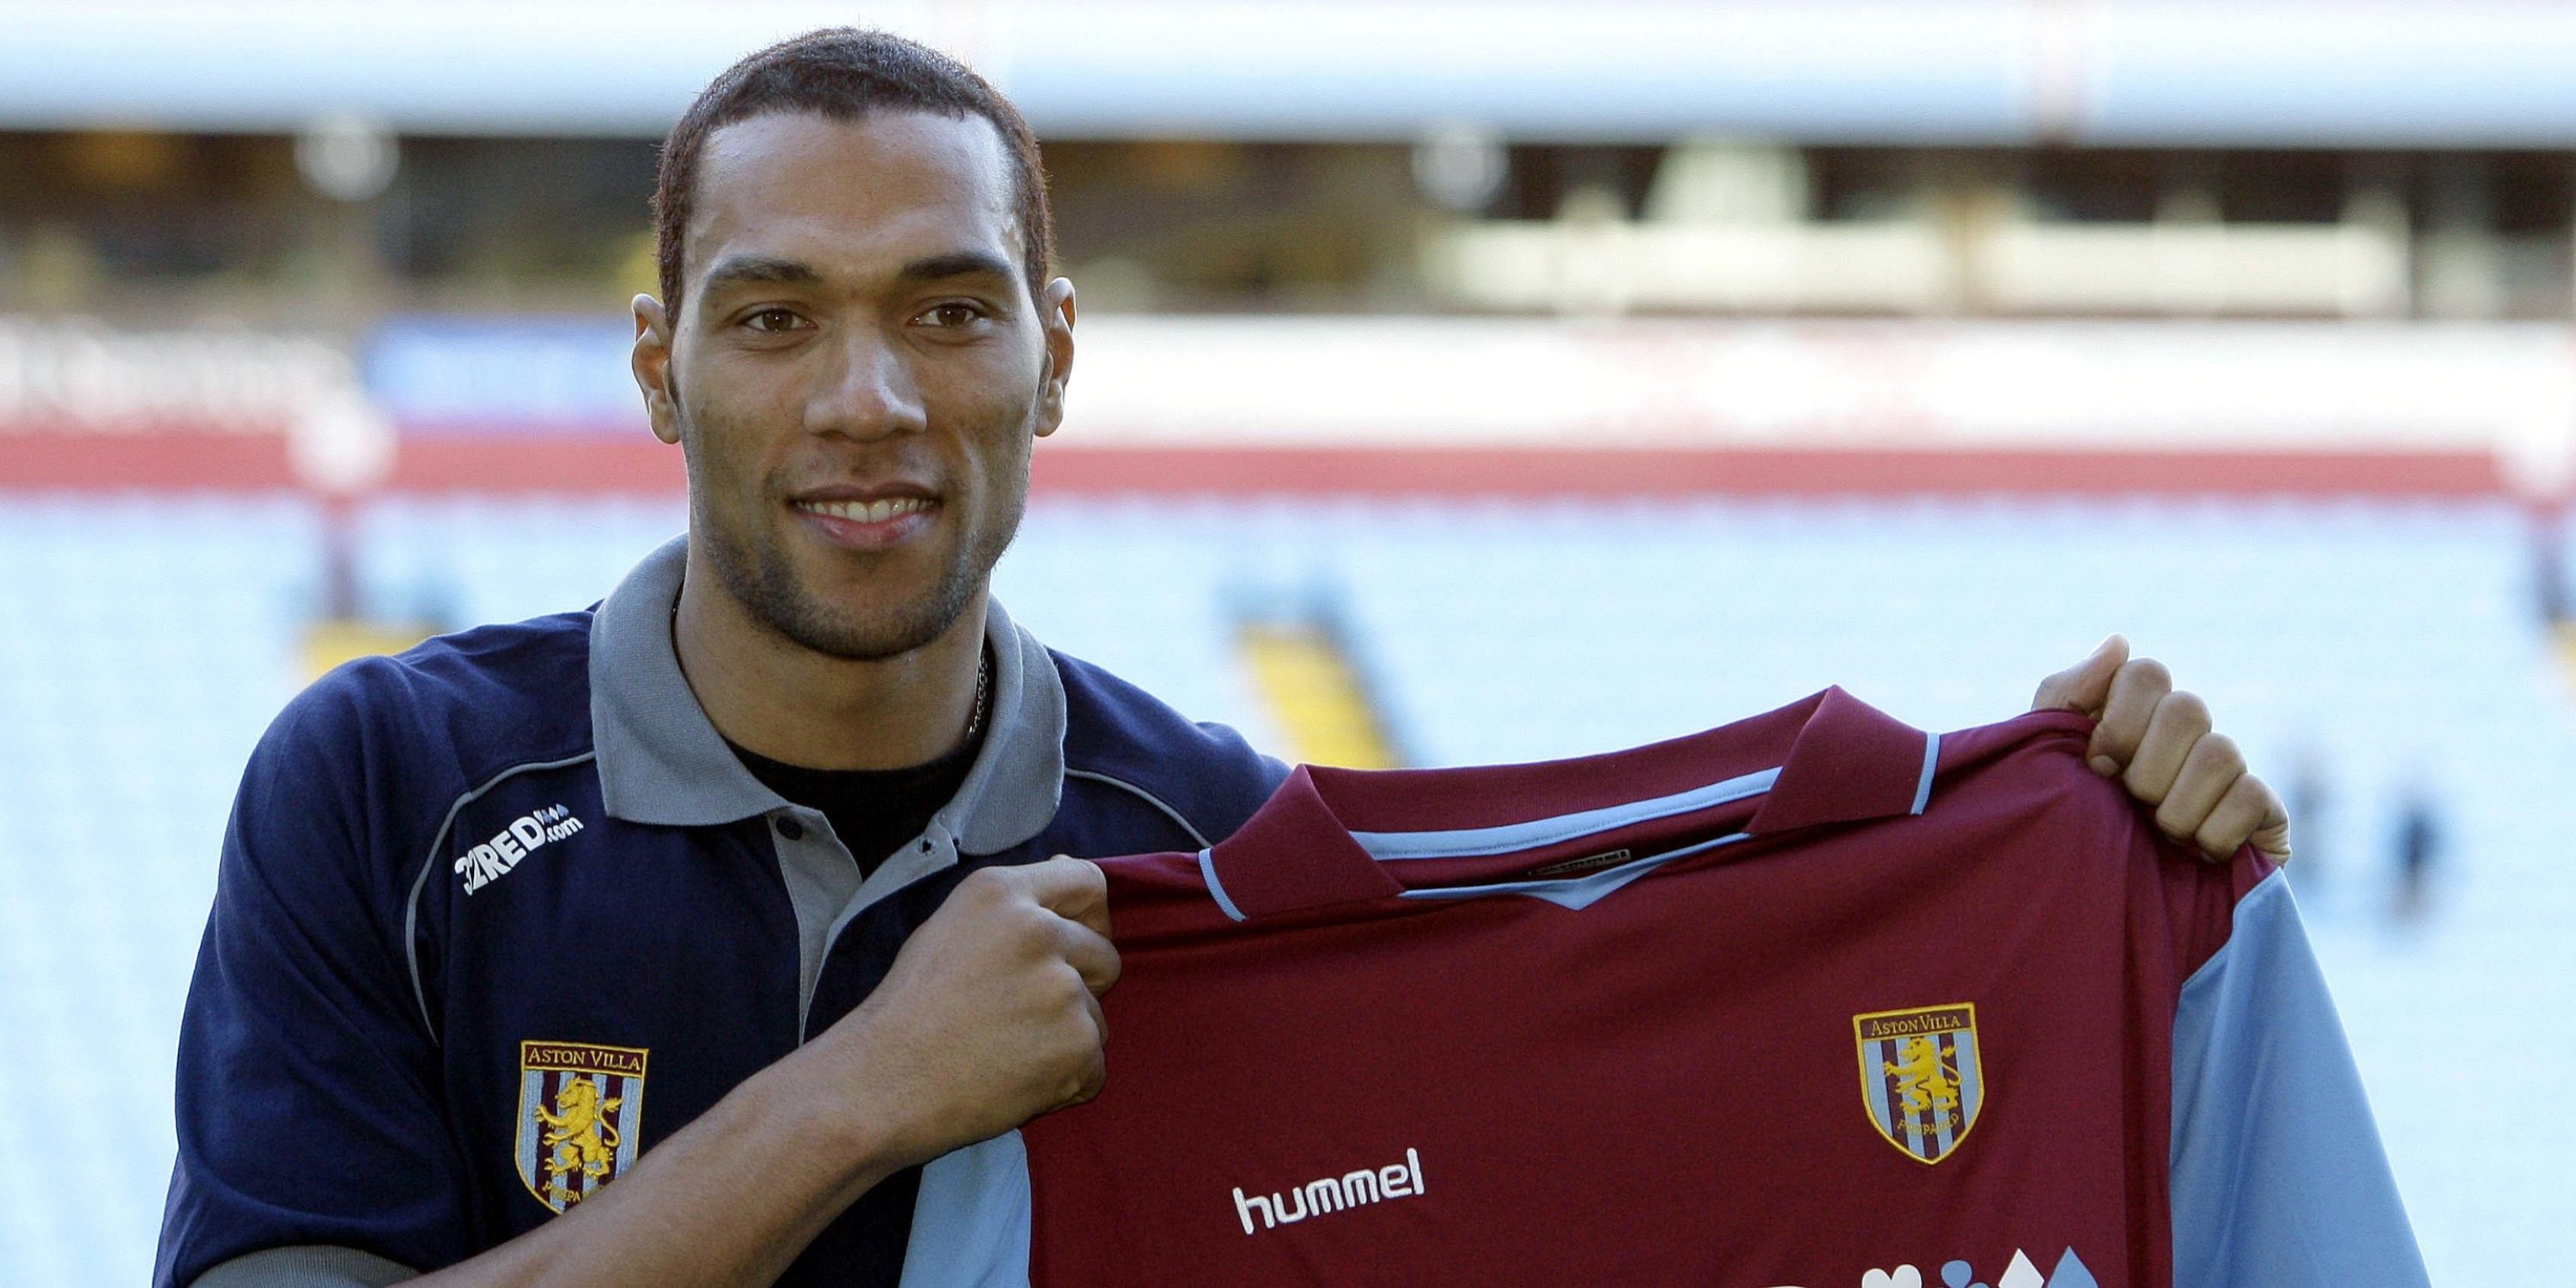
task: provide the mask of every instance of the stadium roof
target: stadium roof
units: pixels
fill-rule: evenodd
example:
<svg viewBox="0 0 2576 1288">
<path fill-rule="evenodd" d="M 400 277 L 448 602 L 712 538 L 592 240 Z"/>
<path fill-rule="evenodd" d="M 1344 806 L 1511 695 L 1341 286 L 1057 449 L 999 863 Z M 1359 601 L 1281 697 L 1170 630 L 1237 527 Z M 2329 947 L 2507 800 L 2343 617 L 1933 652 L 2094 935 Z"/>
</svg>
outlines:
<svg viewBox="0 0 2576 1288">
<path fill-rule="evenodd" d="M 723 5 L 639 5 L 586 0 L 448 0 L 434 4 L 260 0 L 231 4 L 0 0 L 0 128 L 139 127 L 283 133 L 327 114 L 360 113 L 404 133 L 656 136 L 731 58 L 787 33 L 856 20 L 906 32 L 963 55 L 1000 83 L 1048 137 L 1411 138 L 1434 124 L 1466 120 L 1526 140 L 1651 140 L 1706 132 L 1812 142 L 2015 143 L 2042 140 L 2164 145 L 2576 147 L 2576 6 L 2542 0 L 1610 0 L 1558 5 L 1515 0 L 910 0 L 862 7 L 806 1 Z"/>
</svg>

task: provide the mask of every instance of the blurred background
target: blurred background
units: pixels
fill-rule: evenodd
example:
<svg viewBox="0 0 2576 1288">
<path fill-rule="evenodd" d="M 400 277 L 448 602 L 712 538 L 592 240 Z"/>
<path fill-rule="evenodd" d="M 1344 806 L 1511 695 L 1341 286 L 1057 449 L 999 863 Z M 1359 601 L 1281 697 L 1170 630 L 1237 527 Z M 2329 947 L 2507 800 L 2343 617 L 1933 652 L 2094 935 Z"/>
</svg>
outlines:
<svg viewBox="0 0 2576 1288">
<path fill-rule="evenodd" d="M 1955 728 L 2017 713 L 2037 681 L 2119 629 L 2203 695 L 2298 814 L 2297 884 L 2437 1282 L 2546 1284 L 2574 1206 L 2546 1131 L 2568 1083 L 2555 1017 L 2576 1014 L 2576 715 L 2565 502 L 2576 441 L 2576 7 L 2547 0 L 1870 0 L 788 4 L 0 4 L 0 1284 L 139 1283 L 147 1274 L 171 1156 L 171 1054 L 230 794 L 251 742 L 319 669 L 439 630 L 587 605 L 684 519 L 678 456 L 649 438 L 626 367 L 629 296 L 653 286 L 646 203 L 660 135 L 715 71 L 770 39 L 837 22 L 888 26 L 964 56 L 1020 104 L 1043 139 L 1082 349 L 1066 430 L 1039 448 L 1031 513 L 996 590 L 1024 624 L 1283 756 L 1349 764 L 1454 764 L 1568 756 L 1694 731 L 1840 684 L 1915 724 Z"/>
</svg>

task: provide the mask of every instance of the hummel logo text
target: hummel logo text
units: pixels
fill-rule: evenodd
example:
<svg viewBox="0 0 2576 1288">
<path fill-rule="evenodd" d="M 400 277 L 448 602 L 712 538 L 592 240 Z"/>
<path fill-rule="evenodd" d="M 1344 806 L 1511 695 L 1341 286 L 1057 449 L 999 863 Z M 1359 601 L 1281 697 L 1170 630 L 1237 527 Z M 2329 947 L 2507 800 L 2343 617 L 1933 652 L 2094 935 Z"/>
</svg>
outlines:
<svg viewBox="0 0 2576 1288">
<path fill-rule="evenodd" d="M 1254 1235 L 1253 1212 L 1261 1213 L 1261 1230 L 1294 1223 L 1315 1215 L 1425 1193 L 1417 1149 L 1407 1148 L 1404 1162 L 1353 1171 L 1339 1177 L 1323 1177 L 1280 1193 L 1248 1196 L 1239 1186 L 1233 1190 L 1233 1201 L 1245 1234 Z"/>
<path fill-rule="evenodd" d="M 464 876 L 464 890 L 469 895 L 515 868 L 530 852 L 582 830 L 582 822 L 559 803 L 517 818 L 488 841 L 478 844 L 455 860 L 454 871 Z"/>
</svg>

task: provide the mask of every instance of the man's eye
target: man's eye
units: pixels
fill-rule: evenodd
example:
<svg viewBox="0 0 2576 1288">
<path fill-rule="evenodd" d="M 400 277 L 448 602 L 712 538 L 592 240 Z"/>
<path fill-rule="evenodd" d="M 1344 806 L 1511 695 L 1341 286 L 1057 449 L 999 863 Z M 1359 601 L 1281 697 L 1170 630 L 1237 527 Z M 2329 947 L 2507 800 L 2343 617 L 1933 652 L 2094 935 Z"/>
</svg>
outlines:
<svg viewBox="0 0 2576 1288">
<path fill-rule="evenodd" d="M 977 321 L 983 316 L 981 310 L 972 305 L 958 302 L 936 305 L 922 316 L 937 326 L 945 328 L 965 327 Z"/>
<path fill-rule="evenodd" d="M 796 314 L 785 308 L 773 307 L 759 310 L 745 318 L 745 323 L 755 331 L 776 333 L 794 329 L 800 321 Z"/>
</svg>

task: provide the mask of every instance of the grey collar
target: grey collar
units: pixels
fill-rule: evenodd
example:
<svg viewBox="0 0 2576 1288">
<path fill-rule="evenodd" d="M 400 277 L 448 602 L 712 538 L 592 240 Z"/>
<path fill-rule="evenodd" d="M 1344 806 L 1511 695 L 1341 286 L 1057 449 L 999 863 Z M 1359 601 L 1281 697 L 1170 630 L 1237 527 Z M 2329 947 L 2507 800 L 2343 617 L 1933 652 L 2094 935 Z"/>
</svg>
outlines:
<svg viewBox="0 0 2576 1288">
<path fill-rule="evenodd" d="M 675 826 L 720 825 L 785 808 L 788 803 L 752 776 L 710 723 L 681 671 L 669 625 L 683 578 L 687 538 L 668 541 L 642 560 L 597 609 L 592 626 L 589 665 L 593 735 L 606 810 L 613 817 L 636 823 Z M 1045 648 L 987 597 L 986 638 L 993 660 L 989 723 L 979 755 L 953 799 L 934 816 L 933 829 L 946 829 L 964 852 L 990 855 L 1036 836 L 1054 816 L 1062 789 L 1066 719 L 1063 685 Z"/>
</svg>

